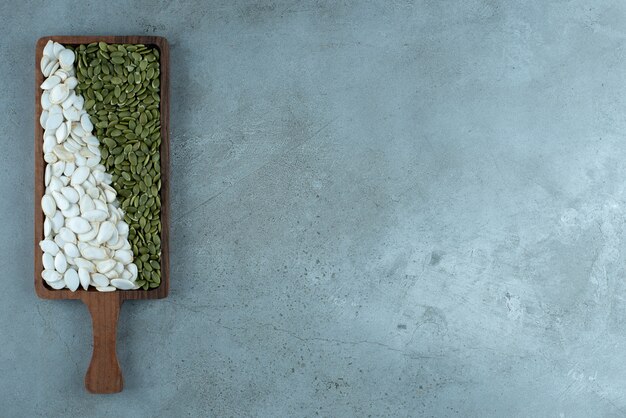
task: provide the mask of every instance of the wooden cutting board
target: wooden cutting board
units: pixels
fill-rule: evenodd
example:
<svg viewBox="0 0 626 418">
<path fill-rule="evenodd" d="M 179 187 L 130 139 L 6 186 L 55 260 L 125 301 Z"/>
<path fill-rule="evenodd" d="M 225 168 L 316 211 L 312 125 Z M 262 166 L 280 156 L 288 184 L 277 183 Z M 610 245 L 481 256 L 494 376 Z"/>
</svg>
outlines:
<svg viewBox="0 0 626 418">
<path fill-rule="evenodd" d="M 123 387 L 123 379 L 116 353 L 116 344 L 117 322 L 123 301 L 129 299 L 160 299 L 168 296 L 169 282 L 169 248 L 168 243 L 169 219 L 169 53 L 167 40 L 161 37 L 151 36 L 47 36 L 39 39 L 36 45 L 35 62 L 35 156 L 34 267 L 34 281 L 36 294 L 43 299 L 80 299 L 86 304 L 91 315 L 93 327 L 93 352 L 90 364 L 85 377 L 85 385 L 88 391 L 94 393 L 111 393 L 120 392 Z M 161 242 L 161 285 L 155 289 L 106 292 L 99 292 L 91 287 L 87 292 L 80 288 L 74 292 L 66 289 L 56 290 L 49 287 L 40 275 L 43 269 L 42 254 L 39 243 L 44 237 L 43 228 L 44 216 L 41 206 L 41 200 L 45 191 L 44 178 L 45 162 L 43 158 L 43 130 L 39 122 L 41 111 L 41 91 L 40 86 L 44 79 L 40 69 L 40 62 L 44 47 L 50 39 L 65 45 L 76 45 L 102 41 L 107 43 L 144 44 L 158 48 L 160 53 L 160 116 L 162 141 L 160 147 L 161 175 L 161 221 L 162 225 Z"/>
</svg>

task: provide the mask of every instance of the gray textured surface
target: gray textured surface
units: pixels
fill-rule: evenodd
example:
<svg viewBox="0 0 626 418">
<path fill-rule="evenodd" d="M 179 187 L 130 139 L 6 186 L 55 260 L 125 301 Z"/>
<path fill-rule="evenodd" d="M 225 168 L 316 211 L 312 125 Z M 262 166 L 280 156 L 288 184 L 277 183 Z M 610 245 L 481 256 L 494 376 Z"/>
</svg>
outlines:
<svg viewBox="0 0 626 418">
<path fill-rule="evenodd" d="M 5 220 L 0 227 L 0 260 L 4 290 L 0 295 L 0 415 L 8 417 L 61 416 L 71 417 L 326 416 L 617 417 L 626 415 L 626 300 L 624 227 L 626 218 L 626 56 L 626 7 L 619 1 L 522 2 L 468 1 L 166 2 L 140 1 L 115 13 L 109 2 L 59 0 L 53 3 L 28 0 L 1 4 L 0 123 L 0 208 Z M 90 321 L 81 303 L 37 300 L 32 286 L 33 84 L 34 43 L 43 34 L 164 34 L 172 44 L 172 295 L 165 301 L 124 303 L 120 326 L 118 351 L 127 383 L 123 394 L 92 397 L 84 392 L 83 379 L 90 356 Z"/>
</svg>

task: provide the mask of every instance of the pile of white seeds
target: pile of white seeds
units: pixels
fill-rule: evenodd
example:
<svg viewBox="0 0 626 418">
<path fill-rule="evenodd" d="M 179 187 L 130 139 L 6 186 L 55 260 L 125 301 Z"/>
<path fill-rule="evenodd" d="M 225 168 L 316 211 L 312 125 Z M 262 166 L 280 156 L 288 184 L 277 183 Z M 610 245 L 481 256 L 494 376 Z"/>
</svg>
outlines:
<svg viewBox="0 0 626 418">
<path fill-rule="evenodd" d="M 84 98 L 75 94 L 77 82 L 74 66 L 75 56 L 73 51 L 56 42 L 49 41 L 43 51 L 41 70 L 46 80 L 40 85 L 43 90 L 41 98 L 42 111 L 40 121 L 44 131 L 43 149 L 45 163 L 45 193 L 40 203 L 45 216 L 44 225 L 44 239 L 39 243 L 43 253 L 43 278 L 50 287 L 57 289 L 67 288 L 74 292 L 80 285 L 86 291 L 90 285 L 101 291 L 107 291 L 136 289 L 137 267 L 133 262 L 133 253 L 128 238 L 129 226 L 123 219 L 123 213 L 117 201 L 116 191 L 111 186 L 111 177 L 100 162 L 101 156 L 98 139 L 92 135 L 93 125 L 84 109 Z"/>
</svg>

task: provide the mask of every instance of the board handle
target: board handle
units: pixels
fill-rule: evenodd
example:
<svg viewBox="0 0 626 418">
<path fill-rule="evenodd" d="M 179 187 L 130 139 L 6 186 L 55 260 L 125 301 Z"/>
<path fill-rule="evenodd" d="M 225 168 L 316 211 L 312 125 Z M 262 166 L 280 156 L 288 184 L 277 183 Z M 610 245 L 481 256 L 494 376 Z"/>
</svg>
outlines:
<svg viewBox="0 0 626 418">
<path fill-rule="evenodd" d="M 123 377 L 116 353 L 116 344 L 117 324 L 122 301 L 117 292 L 106 293 L 96 292 L 84 292 L 81 298 L 89 310 L 92 319 L 93 331 L 93 354 L 85 378 L 85 386 L 88 391 L 95 394 L 107 394 L 120 392 L 123 388 Z"/>
</svg>

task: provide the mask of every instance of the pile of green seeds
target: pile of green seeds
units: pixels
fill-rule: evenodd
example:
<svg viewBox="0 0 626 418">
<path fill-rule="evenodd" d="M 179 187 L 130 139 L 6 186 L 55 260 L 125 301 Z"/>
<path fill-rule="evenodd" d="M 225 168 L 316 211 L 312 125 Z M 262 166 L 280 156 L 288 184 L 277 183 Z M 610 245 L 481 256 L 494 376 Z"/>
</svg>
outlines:
<svg viewBox="0 0 626 418">
<path fill-rule="evenodd" d="M 160 266 L 161 243 L 160 198 L 161 178 L 159 149 L 161 142 L 159 102 L 160 74 L 158 49 L 140 44 L 109 44 L 101 42 L 75 47 L 77 84 L 76 93 L 82 95 L 85 100 L 84 106 L 94 126 L 94 134 L 100 141 L 102 163 L 112 175 L 112 185 L 117 192 L 121 207 L 125 214 L 124 219 L 129 226 L 129 237 L 138 271 L 137 284 L 145 290 L 158 287 L 161 281 Z"/>
</svg>

